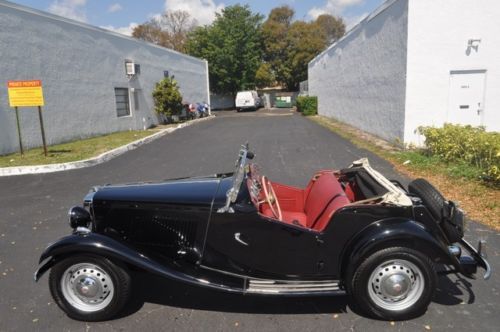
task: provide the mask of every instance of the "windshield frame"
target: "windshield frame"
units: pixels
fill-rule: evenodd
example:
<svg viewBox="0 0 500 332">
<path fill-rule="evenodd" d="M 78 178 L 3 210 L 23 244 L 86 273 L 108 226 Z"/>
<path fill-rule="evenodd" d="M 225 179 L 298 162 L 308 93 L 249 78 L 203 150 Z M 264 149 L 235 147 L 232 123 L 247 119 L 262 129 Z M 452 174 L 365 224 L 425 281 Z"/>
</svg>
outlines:
<svg viewBox="0 0 500 332">
<path fill-rule="evenodd" d="M 248 143 L 242 145 L 237 159 L 235 165 L 235 169 L 233 175 L 233 182 L 231 188 L 227 191 L 226 196 L 227 197 L 225 206 L 219 209 L 218 212 L 221 213 L 228 211 L 230 212 L 234 212 L 230 206 L 231 204 L 236 202 L 239 193 L 242 185 L 245 179 L 247 171 L 247 162 L 249 154 L 249 150 Z"/>
</svg>

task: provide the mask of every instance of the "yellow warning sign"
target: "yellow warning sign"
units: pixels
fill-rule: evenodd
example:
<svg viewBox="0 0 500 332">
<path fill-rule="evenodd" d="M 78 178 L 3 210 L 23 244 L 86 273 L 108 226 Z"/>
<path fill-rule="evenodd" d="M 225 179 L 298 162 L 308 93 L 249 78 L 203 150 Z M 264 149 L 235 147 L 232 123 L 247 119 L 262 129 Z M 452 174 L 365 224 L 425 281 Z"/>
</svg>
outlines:
<svg viewBox="0 0 500 332">
<path fill-rule="evenodd" d="M 23 107 L 40 106 L 44 106 L 44 102 L 42 86 L 41 80 L 31 80 L 27 81 L 8 81 L 8 94 L 10 107 Z"/>
</svg>

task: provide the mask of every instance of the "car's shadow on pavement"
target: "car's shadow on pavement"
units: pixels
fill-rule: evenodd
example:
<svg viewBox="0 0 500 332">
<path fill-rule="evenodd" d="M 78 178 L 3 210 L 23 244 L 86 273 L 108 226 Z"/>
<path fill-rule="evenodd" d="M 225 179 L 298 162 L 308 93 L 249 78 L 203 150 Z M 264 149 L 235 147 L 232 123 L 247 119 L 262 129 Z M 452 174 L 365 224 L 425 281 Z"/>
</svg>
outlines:
<svg viewBox="0 0 500 332">
<path fill-rule="evenodd" d="M 145 303 L 154 303 L 173 307 L 212 311 L 246 313 L 281 314 L 339 313 L 346 312 L 347 299 L 345 295 L 334 296 L 304 297 L 281 297 L 250 295 L 233 294 L 190 285 L 143 273 L 134 273 L 134 279 L 132 300 L 121 316 L 122 317 L 130 315 L 140 310 Z"/>
<path fill-rule="evenodd" d="M 455 273 L 450 274 L 441 274 L 438 280 L 438 284 L 432 301 L 439 304 L 444 305 L 456 305 L 464 303 L 471 304 L 475 302 L 475 297 L 474 293 L 472 289 L 472 284 L 466 279 L 460 275 Z"/>
<path fill-rule="evenodd" d="M 134 281 L 132 299 L 127 307 L 118 318 L 129 316 L 140 310 L 145 303 L 153 303 L 172 307 L 212 311 L 260 314 L 294 314 L 343 313 L 347 312 L 348 300 L 346 295 L 332 296 L 302 297 L 280 297 L 234 294 L 194 286 L 141 272 L 135 272 L 133 276 Z M 455 274 L 451 275 L 441 274 L 439 278 L 435 294 L 432 301 L 442 305 L 458 305 L 465 302 L 469 304 L 474 302 L 475 298 L 470 282 Z"/>
</svg>

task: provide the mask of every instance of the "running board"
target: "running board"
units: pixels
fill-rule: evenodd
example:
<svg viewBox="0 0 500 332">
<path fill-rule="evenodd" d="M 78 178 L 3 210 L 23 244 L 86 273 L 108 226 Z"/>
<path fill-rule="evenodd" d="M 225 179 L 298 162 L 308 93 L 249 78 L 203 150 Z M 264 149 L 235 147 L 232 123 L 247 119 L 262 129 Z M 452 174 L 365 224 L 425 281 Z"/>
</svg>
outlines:
<svg viewBox="0 0 500 332">
<path fill-rule="evenodd" d="M 331 280 L 317 281 L 282 281 L 274 280 L 248 279 L 248 286 L 246 290 L 247 293 L 268 294 L 303 294 L 326 293 L 332 293 L 340 290 L 338 281 Z"/>
</svg>

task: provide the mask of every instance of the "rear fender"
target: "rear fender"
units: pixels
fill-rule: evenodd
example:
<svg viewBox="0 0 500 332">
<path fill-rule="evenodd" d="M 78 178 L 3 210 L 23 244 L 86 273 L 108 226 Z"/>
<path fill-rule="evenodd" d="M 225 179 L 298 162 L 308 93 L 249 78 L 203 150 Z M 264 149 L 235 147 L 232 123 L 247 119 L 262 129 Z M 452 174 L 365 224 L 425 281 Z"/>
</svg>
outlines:
<svg viewBox="0 0 500 332">
<path fill-rule="evenodd" d="M 397 218 L 391 218 L 378 221 L 369 225 L 357 234 L 349 243 L 344 250 L 342 256 L 340 270 L 343 278 L 351 272 L 359 264 L 360 260 L 374 252 L 389 247 L 407 247 L 421 252 L 430 258 L 435 262 L 457 265 L 459 261 L 448 252 L 447 245 L 434 236 L 425 226 L 412 220 Z"/>
<path fill-rule="evenodd" d="M 43 274 L 58 262 L 70 255 L 80 254 L 84 253 L 97 255 L 130 265 L 154 274 L 179 281 L 197 285 L 202 285 L 206 287 L 233 292 L 241 292 L 242 290 L 237 288 L 229 287 L 221 283 L 213 283 L 205 280 L 201 280 L 193 276 L 183 273 L 163 264 L 161 264 L 132 248 L 111 238 L 95 233 L 90 233 L 86 234 L 75 234 L 64 237 L 49 246 L 42 254 L 39 261 L 40 267 L 35 273 L 35 281 L 39 280 Z"/>
</svg>

